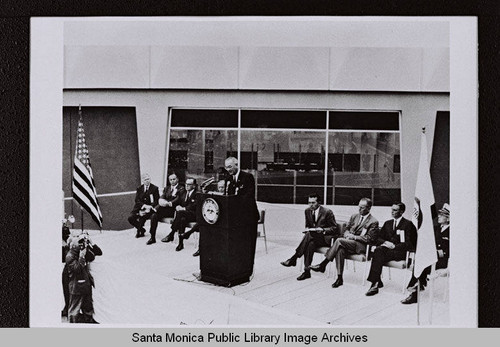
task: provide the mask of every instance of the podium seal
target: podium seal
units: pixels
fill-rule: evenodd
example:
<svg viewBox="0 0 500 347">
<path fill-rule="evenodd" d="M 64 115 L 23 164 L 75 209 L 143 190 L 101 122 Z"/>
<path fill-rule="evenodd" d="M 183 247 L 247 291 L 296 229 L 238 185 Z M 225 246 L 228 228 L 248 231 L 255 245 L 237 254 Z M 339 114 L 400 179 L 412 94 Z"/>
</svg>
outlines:
<svg viewBox="0 0 500 347">
<path fill-rule="evenodd" d="M 215 224 L 217 221 L 219 217 L 219 206 L 215 200 L 211 198 L 208 198 L 203 201 L 202 210 L 202 215 L 205 221 L 210 224 Z"/>
</svg>

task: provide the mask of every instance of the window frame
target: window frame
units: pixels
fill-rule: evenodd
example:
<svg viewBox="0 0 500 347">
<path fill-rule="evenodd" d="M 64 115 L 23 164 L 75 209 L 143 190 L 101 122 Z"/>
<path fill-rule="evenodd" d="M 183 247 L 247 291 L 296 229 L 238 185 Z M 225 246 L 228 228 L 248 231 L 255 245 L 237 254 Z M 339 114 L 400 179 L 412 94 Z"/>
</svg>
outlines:
<svg viewBox="0 0 500 347">
<path fill-rule="evenodd" d="M 327 205 L 329 188 L 328 181 L 328 160 L 329 154 L 334 154 L 329 152 L 329 139 L 331 133 L 392 133 L 399 134 L 399 153 L 400 173 L 399 171 L 401 198 L 404 194 L 403 173 L 403 164 L 404 156 L 402 150 L 402 110 L 345 109 L 323 108 L 267 108 L 245 107 L 191 107 L 183 106 L 181 107 L 173 106 L 168 108 L 167 134 L 165 155 L 164 162 L 164 182 L 167 182 L 170 148 L 170 139 L 172 130 L 207 130 L 211 127 L 172 127 L 172 110 L 177 109 L 200 110 L 232 110 L 238 112 L 238 127 L 224 127 L 224 130 L 231 131 L 237 131 L 237 159 L 240 160 L 241 154 L 241 139 L 242 131 L 253 131 L 264 132 L 268 131 L 287 132 L 293 131 L 308 132 L 315 132 L 324 134 L 325 156 L 323 171 L 323 204 Z M 325 116 L 325 129 L 279 128 L 258 128 L 242 127 L 242 111 L 253 111 L 251 110 L 268 111 L 324 112 Z M 398 117 L 398 130 L 342 129 L 330 129 L 330 113 L 336 112 L 348 113 L 350 112 L 355 113 L 359 112 L 368 113 L 397 113 Z M 293 204 L 296 204 L 296 193 L 297 187 L 303 188 L 308 187 L 318 187 L 315 185 L 309 185 L 297 184 L 295 179 L 293 187 L 294 194 L 293 199 Z M 256 184 L 255 195 L 257 199 L 259 186 L 275 186 L 272 184 L 258 184 L 256 178 Z M 333 206 L 335 202 L 335 182 L 332 182 L 332 203 Z M 370 198 L 373 198 L 375 187 L 370 187 L 372 192 Z M 337 188 L 357 188 L 340 185 Z M 288 185 L 276 184 L 276 186 L 290 186 Z M 378 206 L 375 200 L 373 206 Z M 359 187 L 364 189 L 368 187 Z M 384 188 L 387 189 L 395 189 L 393 188 Z"/>
</svg>

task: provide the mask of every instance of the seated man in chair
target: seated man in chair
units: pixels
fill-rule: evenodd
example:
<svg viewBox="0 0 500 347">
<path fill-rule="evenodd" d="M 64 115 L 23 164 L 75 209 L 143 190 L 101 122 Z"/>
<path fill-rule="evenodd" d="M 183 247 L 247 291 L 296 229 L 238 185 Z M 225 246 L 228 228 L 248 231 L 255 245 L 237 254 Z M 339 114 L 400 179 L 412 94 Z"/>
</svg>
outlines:
<svg viewBox="0 0 500 347">
<path fill-rule="evenodd" d="M 351 216 L 344 233 L 343 237 L 337 239 L 325 255 L 325 260 L 319 264 L 309 267 L 314 271 L 324 272 L 328 263 L 336 259 L 336 263 L 338 278 L 332 285 L 333 289 L 343 285 L 343 273 L 345 257 L 350 254 L 365 254 L 367 246 L 376 240 L 378 229 L 378 220 L 370 214 L 372 203 L 371 199 L 367 198 L 362 198 L 358 205 L 359 213 Z"/>
<path fill-rule="evenodd" d="M 280 263 L 284 266 L 288 267 L 296 265 L 296 260 L 304 254 L 304 272 L 296 279 L 300 281 L 311 277 L 309 268 L 311 264 L 316 247 L 330 247 L 332 238 L 336 238 L 340 236 L 338 227 L 333 212 L 329 209 L 319 206 L 319 194 L 311 194 L 308 198 L 309 207 L 305 211 L 305 226 L 306 230 L 301 242 L 297 248 L 294 255 L 287 260 Z"/>
<path fill-rule="evenodd" d="M 147 242 L 147 246 L 156 242 L 156 232 L 159 220 L 166 217 L 173 217 L 174 215 L 176 206 L 180 203 L 180 197 L 185 190 L 183 186 L 179 184 L 179 180 L 176 174 L 174 173 L 168 177 L 170 185 L 169 187 L 165 187 L 163 193 L 158 201 L 158 205 L 153 208 L 153 213 L 151 217 L 151 225 L 150 230 L 151 238 Z"/>
<path fill-rule="evenodd" d="M 368 280 L 372 283 L 370 288 L 366 294 L 368 296 L 372 296 L 378 293 L 379 289 L 384 287 L 380 277 L 382 272 L 383 264 L 392 260 L 405 260 L 407 251 L 413 251 L 415 248 L 417 236 L 416 228 L 411 221 L 402 217 L 405 210 L 405 204 L 400 202 L 392 205 L 391 212 L 393 218 L 385 222 L 383 226 L 380 230 L 375 245 L 376 247 L 372 254 L 372 260 Z"/>
<path fill-rule="evenodd" d="M 170 242 L 174 240 L 174 235 L 177 231 L 179 235 L 179 243 L 177 247 L 176 246 L 176 251 L 179 251 L 183 249 L 183 238 L 182 236 L 186 228 L 190 222 L 194 222 L 196 219 L 196 180 L 192 178 L 186 179 L 185 188 L 186 188 L 180 198 L 180 204 L 176 206 L 176 210 L 174 219 L 171 226 L 171 231 L 166 237 L 162 239 L 162 242 Z"/>
<path fill-rule="evenodd" d="M 449 243 L 449 237 L 450 229 L 449 225 L 450 221 L 450 205 L 446 202 L 438 212 L 438 221 L 439 227 L 435 229 L 435 239 L 438 259 L 436 264 L 435 269 L 444 269 L 448 267 L 448 261 L 450 252 Z M 427 283 L 427 277 L 431 272 L 431 265 L 423 270 L 418 279 L 413 275 L 407 287 L 410 294 L 408 297 L 401 301 L 402 304 L 412 304 L 417 303 L 417 285 L 420 285 L 420 290 L 424 290 Z"/>
<path fill-rule="evenodd" d="M 151 179 L 150 174 L 146 173 L 141 176 L 142 181 L 142 185 L 137 188 L 134 207 L 128 218 L 129 223 L 134 226 L 137 230 L 135 238 L 143 237 L 145 233 L 144 225 L 147 219 L 149 219 L 153 213 L 152 208 L 158 204 L 159 196 L 159 192 L 158 187 L 151 183 Z"/>
</svg>

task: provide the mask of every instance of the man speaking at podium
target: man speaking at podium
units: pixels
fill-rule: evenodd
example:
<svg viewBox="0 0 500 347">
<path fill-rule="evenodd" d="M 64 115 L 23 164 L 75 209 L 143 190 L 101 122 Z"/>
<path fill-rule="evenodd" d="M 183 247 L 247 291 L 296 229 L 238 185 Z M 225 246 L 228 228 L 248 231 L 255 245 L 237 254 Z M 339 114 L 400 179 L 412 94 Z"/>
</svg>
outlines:
<svg viewBox="0 0 500 347">
<path fill-rule="evenodd" d="M 242 224 L 251 226 L 251 241 L 252 267 L 255 253 L 256 240 L 257 236 L 257 223 L 259 219 L 259 213 L 255 198 L 255 180 L 252 174 L 239 170 L 238 160 L 234 157 L 228 157 L 225 161 L 225 168 L 228 173 L 226 180 L 226 187 L 225 191 L 227 195 L 235 195 L 239 197 L 241 205 L 240 218 Z"/>
</svg>

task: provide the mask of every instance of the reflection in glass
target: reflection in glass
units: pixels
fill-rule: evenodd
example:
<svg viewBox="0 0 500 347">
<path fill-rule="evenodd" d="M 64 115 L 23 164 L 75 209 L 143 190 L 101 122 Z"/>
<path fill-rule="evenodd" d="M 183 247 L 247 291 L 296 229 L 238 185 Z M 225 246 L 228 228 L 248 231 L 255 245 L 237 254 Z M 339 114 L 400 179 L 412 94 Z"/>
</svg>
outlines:
<svg viewBox="0 0 500 347">
<path fill-rule="evenodd" d="M 328 178 L 328 203 L 344 205 L 349 204 L 357 204 L 356 199 L 349 198 L 348 195 L 355 196 L 370 193 L 367 197 L 372 198 L 375 205 L 385 205 L 400 200 L 400 154 L 399 133 L 389 132 L 329 132 Z"/>
<path fill-rule="evenodd" d="M 183 110 L 172 113 L 177 123 L 172 126 L 169 137 L 168 171 L 176 171 L 182 181 L 188 176 L 196 178 L 200 181 L 213 177 L 218 181 L 220 169 L 228 156 L 239 157 L 241 169 L 252 173 L 256 179 L 257 200 L 264 202 L 300 204 L 306 204 L 308 195 L 317 192 L 326 204 L 337 205 L 356 205 L 361 197 L 371 197 L 375 206 L 385 206 L 401 199 L 399 112 L 330 112 L 329 130 L 326 129 L 326 111 L 295 111 L 241 110 L 240 142 L 238 147 L 238 133 L 236 129 L 237 111 L 211 110 Z M 180 125 L 192 127 L 188 129 L 175 128 Z"/>
<path fill-rule="evenodd" d="M 244 153 L 252 153 L 247 155 L 255 165 L 251 168 L 257 171 L 257 197 L 259 201 L 289 203 L 307 203 L 307 196 L 312 192 L 316 192 L 322 195 L 324 184 L 324 166 L 325 132 L 266 130 L 259 131 L 247 130 L 241 130 L 241 136 L 242 166 L 243 164 Z"/>
<path fill-rule="evenodd" d="M 179 130 L 171 129 L 170 134 L 169 159 L 168 167 L 170 172 L 175 171 L 183 182 L 187 176 L 192 177 L 197 179 L 198 183 L 211 177 L 219 178 L 217 172 L 220 167 L 224 167 L 224 160 L 228 157 L 228 152 L 237 151 L 237 130 Z"/>
</svg>

